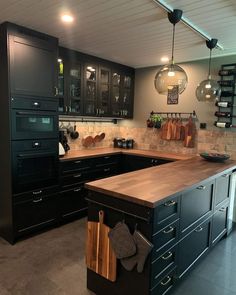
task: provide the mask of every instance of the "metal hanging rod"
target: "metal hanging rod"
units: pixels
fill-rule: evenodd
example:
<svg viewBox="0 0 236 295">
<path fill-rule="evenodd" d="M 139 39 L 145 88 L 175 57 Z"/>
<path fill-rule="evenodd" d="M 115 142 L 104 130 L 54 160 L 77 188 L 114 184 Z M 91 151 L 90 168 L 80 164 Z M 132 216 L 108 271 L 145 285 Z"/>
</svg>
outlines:
<svg viewBox="0 0 236 295">
<path fill-rule="evenodd" d="M 161 114 L 169 116 L 168 115 L 174 116 L 173 115 L 177 116 L 176 115 L 182 116 L 180 115 L 187 115 L 191 116 L 190 115 L 194 117 L 197 117 L 196 111 L 194 109 L 193 112 L 155 112 L 153 111 L 149 114 L 151 115 L 158 114 L 162 115 Z"/>
<path fill-rule="evenodd" d="M 209 40 L 208 41 L 212 39 L 211 37 L 200 29 L 198 28 L 186 18 L 183 16 L 182 15 L 181 22 L 183 23 L 192 30 L 199 35 L 205 40 Z M 154 2 L 161 7 L 166 11 L 168 12 L 172 12 L 174 9 L 164 1 L 162 0 L 153 0 L 153 2 Z M 216 46 L 216 48 L 221 49 L 219 50 L 224 50 L 224 47 L 218 42 Z"/>
<path fill-rule="evenodd" d="M 64 116 L 59 116 L 59 120 L 60 122 L 64 121 L 69 122 L 75 122 L 88 123 L 92 122 L 91 123 L 101 122 L 99 123 L 110 123 L 117 124 L 118 120 L 123 120 L 120 118 L 104 118 L 88 117 L 90 118 L 84 117 L 86 118 L 82 117 Z"/>
<path fill-rule="evenodd" d="M 117 208 L 110 206 L 106 204 L 101 203 L 90 199 L 88 198 L 86 198 L 86 201 L 102 206 L 110 209 L 121 213 L 127 215 L 131 216 L 135 218 L 137 218 L 141 220 L 143 220 L 147 222 L 151 221 L 150 220 L 149 218 L 145 218 L 138 215 L 137 215 L 130 213 L 127 212 Z"/>
</svg>

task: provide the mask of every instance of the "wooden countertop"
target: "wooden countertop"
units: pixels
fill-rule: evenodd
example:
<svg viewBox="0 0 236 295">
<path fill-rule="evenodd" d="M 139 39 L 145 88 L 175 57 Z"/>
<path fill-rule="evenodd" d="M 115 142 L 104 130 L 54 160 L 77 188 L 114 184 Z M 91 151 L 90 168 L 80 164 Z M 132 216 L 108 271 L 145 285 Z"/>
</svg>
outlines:
<svg viewBox="0 0 236 295">
<path fill-rule="evenodd" d="M 60 160 L 61 161 L 76 160 L 74 159 L 84 158 L 95 157 L 113 154 L 127 154 L 146 157 L 150 157 L 174 160 L 182 160 L 187 159 L 193 157 L 192 155 L 186 155 L 171 153 L 167 153 L 158 151 L 146 150 L 130 149 L 108 148 L 95 148 L 97 149 L 76 150 L 68 151 L 65 156 L 61 157 Z"/>
<path fill-rule="evenodd" d="M 206 179 L 215 177 L 215 176 L 229 172 L 234 169 L 236 169 L 236 161 L 228 160 L 224 163 L 215 163 L 206 161 L 199 156 L 195 156 L 194 158 L 170 163 L 133 172 L 123 174 L 87 183 L 85 186 L 89 189 L 98 192 L 146 206 L 153 208 L 162 200 L 175 194 L 194 187 Z"/>
</svg>

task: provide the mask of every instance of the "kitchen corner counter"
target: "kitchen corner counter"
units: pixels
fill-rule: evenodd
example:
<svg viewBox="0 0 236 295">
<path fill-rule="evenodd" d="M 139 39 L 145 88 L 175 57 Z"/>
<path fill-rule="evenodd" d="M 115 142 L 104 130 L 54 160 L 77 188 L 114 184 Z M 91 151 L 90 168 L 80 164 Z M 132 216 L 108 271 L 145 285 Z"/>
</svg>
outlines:
<svg viewBox="0 0 236 295">
<path fill-rule="evenodd" d="M 212 179 L 223 174 L 228 173 L 236 168 L 236 161 L 228 160 L 224 163 L 209 162 L 197 156 L 195 157 L 162 165 L 144 169 L 119 175 L 87 183 L 85 187 L 90 190 L 114 197 L 152 208 L 156 207 L 161 200 L 178 193 L 191 189 L 200 183 L 207 179 Z M 135 155 L 135 149 L 133 152 Z"/>
<path fill-rule="evenodd" d="M 146 157 L 149 157 L 158 158 L 176 161 L 177 160 L 185 160 L 193 157 L 193 155 L 186 155 L 174 153 L 170 153 L 152 150 L 127 149 L 113 148 L 93 148 L 95 149 L 74 150 L 72 150 L 68 151 L 66 155 L 60 158 L 60 161 L 65 161 L 74 160 L 82 158 L 87 158 L 103 156 L 107 155 L 124 154 Z"/>
</svg>

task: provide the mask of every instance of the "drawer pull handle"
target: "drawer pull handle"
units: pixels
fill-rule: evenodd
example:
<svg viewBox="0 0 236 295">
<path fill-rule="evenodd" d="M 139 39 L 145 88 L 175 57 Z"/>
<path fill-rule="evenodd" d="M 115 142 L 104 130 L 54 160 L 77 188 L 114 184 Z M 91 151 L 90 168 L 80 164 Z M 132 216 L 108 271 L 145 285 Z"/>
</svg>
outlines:
<svg viewBox="0 0 236 295">
<path fill-rule="evenodd" d="M 226 210 L 226 208 L 222 208 L 218 210 L 221 212 L 225 212 Z"/>
<path fill-rule="evenodd" d="M 164 279 L 161 283 L 161 285 L 165 286 L 171 281 L 171 277 L 169 276 L 168 275 L 165 279 L 167 280 L 165 282 Z"/>
<path fill-rule="evenodd" d="M 200 232 L 204 229 L 200 226 L 196 229 L 195 228 L 195 232 Z"/>
<path fill-rule="evenodd" d="M 74 178 L 78 178 L 82 176 L 82 174 L 78 174 L 73 176 Z"/>
<path fill-rule="evenodd" d="M 110 170 L 110 168 L 106 168 L 105 167 L 104 172 L 109 172 Z"/>
<path fill-rule="evenodd" d="M 104 159 L 110 159 L 110 156 L 105 156 Z"/>
<path fill-rule="evenodd" d="M 167 260 L 171 258 L 173 255 L 173 253 L 172 252 L 168 252 L 165 257 L 165 255 L 164 254 L 161 258 L 164 260 Z"/>
<path fill-rule="evenodd" d="M 170 207 L 175 205 L 176 203 L 176 202 L 172 200 L 173 201 L 171 201 L 164 203 L 164 206 Z"/>
<path fill-rule="evenodd" d="M 163 232 L 164 234 L 168 234 L 174 231 L 174 227 L 170 226 L 168 230 L 164 230 Z"/>
<path fill-rule="evenodd" d="M 38 190 L 40 191 L 35 191 L 34 190 L 33 195 L 38 195 L 42 193 L 42 190 Z"/>
<path fill-rule="evenodd" d="M 34 198 L 33 203 L 37 203 L 42 201 L 42 197 L 41 197 L 37 199 L 35 199 Z"/>
<path fill-rule="evenodd" d="M 82 188 L 78 188 L 73 190 L 75 191 L 73 192 L 78 192 L 82 190 Z"/>
<path fill-rule="evenodd" d="M 229 177 L 229 174 L 223 174 L 222 177 L 227 178 Z"/>
<path fill-rule="evenodd" d="M 82 163 L 80 162 L 82 161 L 78 160 L 73 162 L 76 164 Z"/>
<path fill-rule="evenodd" d="M 202 185 L 196 188 L 199 190 L 205 190 L 206 188 L 207 187 Z"/>
</svg>

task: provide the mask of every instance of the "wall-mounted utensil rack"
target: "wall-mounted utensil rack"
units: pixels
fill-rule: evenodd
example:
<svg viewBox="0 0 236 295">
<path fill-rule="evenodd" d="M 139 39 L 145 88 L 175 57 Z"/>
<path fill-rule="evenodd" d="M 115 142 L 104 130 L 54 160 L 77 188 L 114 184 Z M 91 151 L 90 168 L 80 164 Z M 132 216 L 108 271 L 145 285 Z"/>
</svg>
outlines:
<svg viewBox="0 0 236 295">
<path fill-rule="evenodd" d="M 236 95 L 235 91 L 236 91 L 235 87 L 236 81 L 236 65 L 235 63 L 233 64 L 226 64 L 222 65 L 219 74 L 221 78 L 218 82 L 221 87 L 221 95 L 220 100 L 216 102 L 216 107 L 217 105 L 219 109 L 216 113 L 215 111 L 215 117 L 216 115 L 217 119 L 214 124 L 216 127 L 223 128 L 235 128 L 234 120 L 235 116 L 234 112 L 235 106 L 235 99 Z"/>
<path fill-rule="evenodd" d="M 92 123 L 110 123 L 117 124 L 118 120 L 123 120 L 119 118 L 106 118 L 88 117 L 82 117 L 64 116 L 59 116 L 59 121 L 62 122 L 69 122 Z"/>
<path fill-rule="evenodd" d="M 150 114 L 150 116 L 157 114 L 158 115 L 166 115 L 166 118 L 177 118 L 188 119 L 190 115 L 191 116 L 194 118 L 197 118 L 197 115 L 195 110 L 192 111 L 194 112 L 156 112 L 152 111 Z"/>
</svg>

